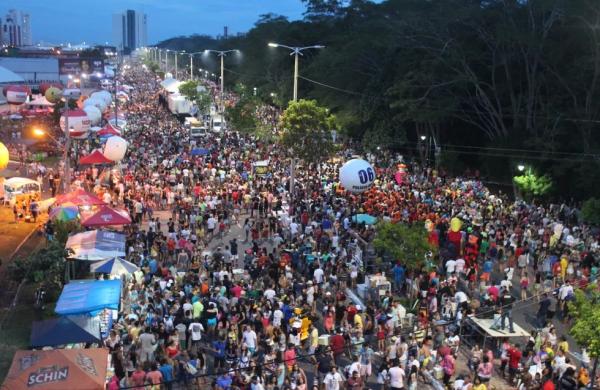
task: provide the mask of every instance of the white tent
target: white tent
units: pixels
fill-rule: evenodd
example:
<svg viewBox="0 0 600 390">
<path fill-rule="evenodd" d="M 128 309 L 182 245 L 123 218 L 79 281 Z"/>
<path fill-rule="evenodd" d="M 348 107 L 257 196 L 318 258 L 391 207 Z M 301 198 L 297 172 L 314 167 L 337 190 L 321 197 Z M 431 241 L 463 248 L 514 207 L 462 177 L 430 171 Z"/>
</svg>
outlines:
<svg viewBox="0 0 600 390">
<path fill-rule="evenodd" d="M 43 107 L 47 107 L 54 106 L 54 104 L 50 102 L 42 95 L 40 95 L 33 100 L 26 103 L 26 105 L 31 106 Z"/>
<path fill-rule="evenodd" d="M 160 83 L 163 88 L 168 92 L 171 93 L 175 93 L 179 92 L 179 86 L 183 83 L 173 78 L 167 78 Z"/>
<path fill-rule="evenodd" d="M 19 75 L 11 71 L 6 68 L 0 66 L 0 84 L 13 83 L 24 82 L 24 79 Z"/>
</svg>

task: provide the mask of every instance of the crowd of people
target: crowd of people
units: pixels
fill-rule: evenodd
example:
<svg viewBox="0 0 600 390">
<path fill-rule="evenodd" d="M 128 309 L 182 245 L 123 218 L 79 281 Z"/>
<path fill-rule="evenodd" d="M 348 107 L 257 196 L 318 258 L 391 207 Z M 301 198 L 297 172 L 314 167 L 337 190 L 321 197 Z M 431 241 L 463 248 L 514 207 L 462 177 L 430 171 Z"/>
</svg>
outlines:
<svg viewBox="0 0 600 390">
<path fill-rule="evenodd" d="M 135 63 L 120 81 L 135 87 L 123 109 L 127 116 L 126 139 L 131 143 L 120 170 L 83 169 L 74 173 L 74 184 L 95 192 L 106 202 L 128 208 L 134 223 L 126 228 L 128 259 L 139 265 L 143 272 L 126 278 L 119 318 L 104 343 L 110 350 L 113 375 L 107 389 L 175 387 L 227 389 L 416 389 L 439 386 L 461 390 L 484 390 L 492 388 L 498 377 L 506 376 L 503 386 L 518 386 L 519 390 L 576 389 L 589 384 L 588 360 L 574 361 L 569 341 L 555 330 L 550 314 L 568 321 L 568 304 L 575 288 L 596 282 L 599 232 L 579 223 L 576 211 L 565 206 L 527 204 L 492 194 L 479 180 L 445 177 L 434 170 L 412 165 L 401 183 L 394 178 L 400 157 L 389 154 L 370 156 L 378 176 L 372 188 L 361 194 L 350 194 L 337 185 L 337 172 L 343 160 L 323 164 L 320 177 L 308 169 L 298 169 L 294 201 L 288 204 L 290 185 L 286 153 L 275 145 L 229 130 L 193 140 L 182 124 L 159 103 L 160 80 Z M 366 281 L 364 261 L 376 230 L 371 226 L 353 223 L 352 215 L 366 213 L 385 221 L 403 223 L 425 222 L 430 242 L 438 254 L 427 269 L 410 269 L 400 258 L 370 268 L 370 273 L 388 275 L 392 287 L 373 299 L 356 297 L 357 285 Z M 513 312 L 517 307 L 537 308 L 534 324 L 519 324 L 534 332 L 519 344 L 505 341 L 496 346 L 485 341 L 469 318 L 492 318 L 494 328 L 514 334 Z M 256 112 L 264 124 L 276 126 L 278 110 L 265 108 Z M 252 163 L 269 160 L 269 174 L 256 175 Z M 208 148 L 208 155 L 193 155 L 194 147 Z"/>
</svg>

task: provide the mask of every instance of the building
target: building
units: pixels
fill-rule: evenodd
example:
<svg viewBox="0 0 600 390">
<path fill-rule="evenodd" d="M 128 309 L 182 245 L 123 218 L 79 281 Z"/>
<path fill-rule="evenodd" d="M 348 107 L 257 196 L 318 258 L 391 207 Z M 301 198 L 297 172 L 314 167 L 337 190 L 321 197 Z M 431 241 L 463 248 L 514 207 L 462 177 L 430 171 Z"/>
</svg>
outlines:
<svg viewBox="0 0 600 390">
<path fill-rule="evenodd" d="M 132 10 L 127 10 L 123 13 L 117 14 L 113 14 L 112 27 L 113 43 L 116 48 L 126 54 L 130 53 L 135 49 L 143 47 L 147 45 L 147 18 L 146 14 Z"/>
<path fill-rule="evenodd" d="M 59 74 L 59 60 L 56 58 L 38 58 L 16 57 L 0 57 L 0 66 L 9 70 L 22 77 L 25 83 L 31 86 L 36 86 L 40 83 L 47 82 L 56 82 L 60 81 Z"/>
<path fill-rule="evenodd" d="M 0 39 L 3 45 L 18 47 L 31 46 L 32 43 L 30 15 L 22 11 L 11 9 L 1 21 L 0 26 Z"/>
</svg>

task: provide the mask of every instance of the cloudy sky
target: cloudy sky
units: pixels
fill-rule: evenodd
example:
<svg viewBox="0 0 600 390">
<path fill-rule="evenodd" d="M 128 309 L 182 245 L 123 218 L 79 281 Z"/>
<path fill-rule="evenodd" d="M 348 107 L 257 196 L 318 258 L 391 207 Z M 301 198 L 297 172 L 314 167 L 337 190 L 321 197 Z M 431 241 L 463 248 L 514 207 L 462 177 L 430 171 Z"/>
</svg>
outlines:
<svg viewBox="0 0 600 390">
<path fill-rule="evenodd" d="M 7 10 L 12 8 L 31 13 L 32 34 L 34 43 L 42 41 L 56 44 L 65 42 L 78 43 L 110 43 L 112 39 L 112 14 L 121 12 L 127 9 L 140 10 L 148 15 L 148 43 L 152 44 L 169 37 L 196 33 L 214 35 L 223 33 L 223 26 L 228 26 L 230 34 L 249 30 L 261 14 L 272 13 L 288 16 L 292 20 L 301 18 L 305 8 L 300 0 L 85 0 L 0 0 L 0 18 L 4 18 Z"/>
</svg>

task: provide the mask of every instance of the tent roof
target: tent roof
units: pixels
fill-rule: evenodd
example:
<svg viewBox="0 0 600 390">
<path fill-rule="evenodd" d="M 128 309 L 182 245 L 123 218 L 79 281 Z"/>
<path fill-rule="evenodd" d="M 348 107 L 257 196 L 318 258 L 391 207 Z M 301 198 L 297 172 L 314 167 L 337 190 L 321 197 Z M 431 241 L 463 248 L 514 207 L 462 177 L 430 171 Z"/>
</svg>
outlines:
<svg viewBox="0 0 600 390">
<path fill-rule="evenodd" d="M 102 260 L 115 257 L 125 257 L 125 234 L 99 230 L 93 230 L 72 235 L 67 239 L 66 248 L 72 250 L 73 254 L 70 257 L 74 259 L 95 261 L 96 260 Z"/>
<path fill-rule="evenodd" d="M 94 226 L 126 225 L 131 223 L 131 219 L 127 211 L 123 210 L 116 209 L 106 206 L 102 206 L 99 211 L 92 215 L 82 222 L 82 225 L 87 227 Z"/>
<path fill-rule="evenodd" d="M 78 188 L 70 193 L 58 196 L 56 202 L 59 205 L 63 203 L 69 202 L 74 204 L 78 206 L 87 205 L 104 205 L 105 203 L 95 195 L 91 193 L 89 193 L 82 189 Z"/>
<path fill-rule="evenodd" d="M 101 151 L 97 149 L 88 155 L 84 156 L 79 159 L 79 164 L 87 164 L 91 165 L 96 164 L 101 164 L 112 163 L 114 162 L 105 157 Z"/>
<path fill-rule="evenodd" d="M 100 321 L 98 317 L 85 316 L 74 316 L 54 318 L 43 321 L 33 321 L 30 341 L 30 346 L 35 347 L 54 346 L 75 343 L 97 343 L 101 342 L 100 329 Z"/>
<path fill-rule="evenodd" d="M 5 186 L 6 185 L 13 186 L 18 186 L 28 184 L 40 184 L 36 181 L 28 178 L 18 177 L 14 177 L 4 181 Z"/>
<path fill-rule="evenodd" d="M 38 96 L 33 100 L 26 103 L 26 105 L 39 106 L 43 106 L 47 107 L 54 106 L 54 104 L 48 101 L 45 96 Z"/>
<path fill-rule="evenodd" d="M 119 128 L 114 126 L 110 123 L 107 123 L 102 129 L 97 132 L 97 135 L 101 136 L 112 135 L 117 135 L 117 136 L 121 135 L 120 129 Z"/>
<path fill-rule="evenodd" d="M 99 310 L 108 309 L 118 310 L 120 301 L 121 289 L 121 280 L 75 280 L 65 285 L 56 305 L 55 312 L 60 315 L 87 314 L 95 315 Z"/>
<path fill-rule="evenodd" d="M 103 348 L 93 348 L 89 349 L 58 349 L 45 351 L 41 350 L 34 351 L 20 350 L 16 352 L 9 370 L 1 389 L 19 390 L 23 389 L 58 390 L 68 389 L 73 390 L 105 389 L 105 385 L 108 357 L 108 350 Z"/>
<path fill-rule="evenodd" d="M 23 82 L 24 82 L 24 78 L 19 75 L 4 67 L 0 66 L 0 84 L 4 83 Z"/>
</svg>

